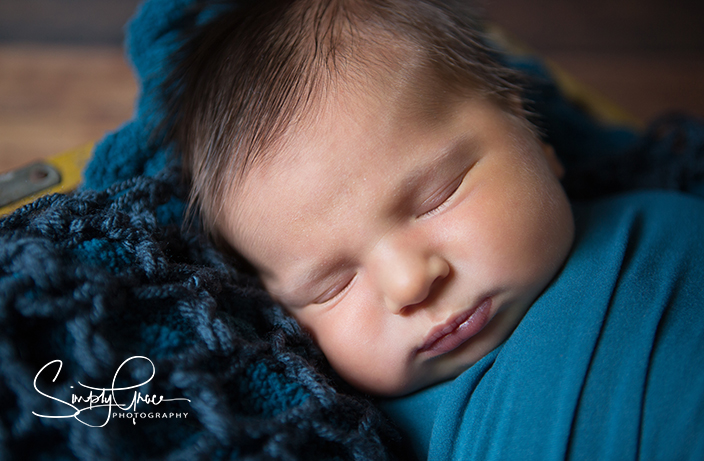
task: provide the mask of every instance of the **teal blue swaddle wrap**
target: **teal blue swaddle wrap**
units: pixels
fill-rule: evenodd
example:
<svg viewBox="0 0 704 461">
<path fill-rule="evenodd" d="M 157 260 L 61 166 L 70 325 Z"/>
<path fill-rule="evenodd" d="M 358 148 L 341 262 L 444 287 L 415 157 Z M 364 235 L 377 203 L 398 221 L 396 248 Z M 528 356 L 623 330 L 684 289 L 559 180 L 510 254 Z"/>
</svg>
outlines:
<svg viewBox="0 0 704 461">
<path fill-rule="evenodd" d="M 413 439 L 420 459 L 435 460 L 466 460 L 651 459 L 655 460 L 704 459 L 704 265 L 704 202 L 697 197 L 663 192 L 641 192 L 575 205 L 577 235 L 574 248 L 562 272 L 537 300 L 509 339 L 502 345 L 456 379 L 407 397 L 385 402 L 383 407 Z"/>
</svg>

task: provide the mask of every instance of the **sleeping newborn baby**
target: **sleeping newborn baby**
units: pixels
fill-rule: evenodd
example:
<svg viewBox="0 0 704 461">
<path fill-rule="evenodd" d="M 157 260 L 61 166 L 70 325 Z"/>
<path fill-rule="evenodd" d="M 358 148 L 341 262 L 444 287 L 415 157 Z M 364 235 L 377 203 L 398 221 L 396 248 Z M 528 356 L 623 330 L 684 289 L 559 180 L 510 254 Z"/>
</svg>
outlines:
<svg viewBox="0 0 704 461">
<path fill-rule="evenodd" d="M 191 209 L 213 239 L 253 268 L 270 294 L 309 332 L 340 377 L 366 393 L 394 398 L 381 405 L 411 438 L 420 458 L 463 459 L 480 454 L 483 459 L 562 459 L 600 450 L 607 459 L 704 454 L 704 375 L 700 366 L 704 345 L 701 310 L 704 209 L 699 199 L 664 193 L 636 194 L 592 204 L 570 204 L 561 186 L 562 167 L 551 147 L 543 142 L 525 115 L 517 73 L 499 64 L 481 34 L 481 28 L 463 3 L 417 0 L 254 1 L 222 13 L 192 33 L 178 56 L 182 60 L 170 81 L 180 89 L 170 108 L 171 132 L 191 185 Z"/>
</svg>

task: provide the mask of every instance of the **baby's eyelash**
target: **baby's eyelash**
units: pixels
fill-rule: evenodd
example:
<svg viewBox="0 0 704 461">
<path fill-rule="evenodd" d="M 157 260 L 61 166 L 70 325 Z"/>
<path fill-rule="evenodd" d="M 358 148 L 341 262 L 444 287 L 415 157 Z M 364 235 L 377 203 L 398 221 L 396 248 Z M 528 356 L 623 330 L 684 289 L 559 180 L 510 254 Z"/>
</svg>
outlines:
<svg viewBox="0 0 704 461">
<path fill-rule="evenodd" d="M 441 201 L 430 209 L 421 213 L 418 217 L 426 217 L 434 215 L 440 212 L 448 205 L 450 200 L 455 194 L 458 190 L 466 177 L 467 171 L 465 171 L 457 178 L 445 189 L 441 193 L 440 197 L 442 197 Z"/>
<path fill-rule="evenodd" d="M 327 290 L 310 303 L 312 304 L 327 304 L 340 297 L 347 292 L 356 278 L 356 274 L 350 278 L 343 284 L 335 284 L 334 286 Z"/>
</svg>

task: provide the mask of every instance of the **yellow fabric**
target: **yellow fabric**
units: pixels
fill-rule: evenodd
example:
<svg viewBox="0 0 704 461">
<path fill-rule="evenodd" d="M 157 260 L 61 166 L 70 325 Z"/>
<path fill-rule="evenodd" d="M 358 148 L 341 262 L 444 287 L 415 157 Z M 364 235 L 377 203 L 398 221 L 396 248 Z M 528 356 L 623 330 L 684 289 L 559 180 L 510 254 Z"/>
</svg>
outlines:
<svg viewBox="0 0 704 461">
<path fill-rule="evenodd" d="M 36 199 L 41 196 L 54 193 L 65 193 L 74 190 L 81 181 L 84 167 L 91 156 L 94 143 L 90 143 L 72 150 L 46 158 L 44 162 L 54 167 L 59 171 L 61 178 L 59 184 L 31 195 L 4 207 L 0 208 L 0 216 L 7 214 L 19 207 Z"/>
</svg>

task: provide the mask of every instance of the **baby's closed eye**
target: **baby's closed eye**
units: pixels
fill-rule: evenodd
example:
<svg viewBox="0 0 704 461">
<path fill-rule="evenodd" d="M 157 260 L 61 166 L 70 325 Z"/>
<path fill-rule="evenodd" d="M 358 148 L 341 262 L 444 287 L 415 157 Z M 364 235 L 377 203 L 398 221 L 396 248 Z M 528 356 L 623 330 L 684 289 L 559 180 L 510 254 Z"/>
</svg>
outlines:
<svg viewBox="0 0 704 461">
<path fill-rule="evenodd" d="M 442 211 L 453 202 L 452 201 L 467 175 L 469 171 L 475 165 L 473 164 L 445 186 L 434 193 L 421 204 L 418 218 L 422 218 L 432 216 Z"/>
<path fill-rule="evenodd" d="M 330 303 L 344 295 L 352 285 L 356 277 L 356 273 L 341 278 L 336 281 L 310 303 L 313 304 L 325 304 Z"/>
</svg>

